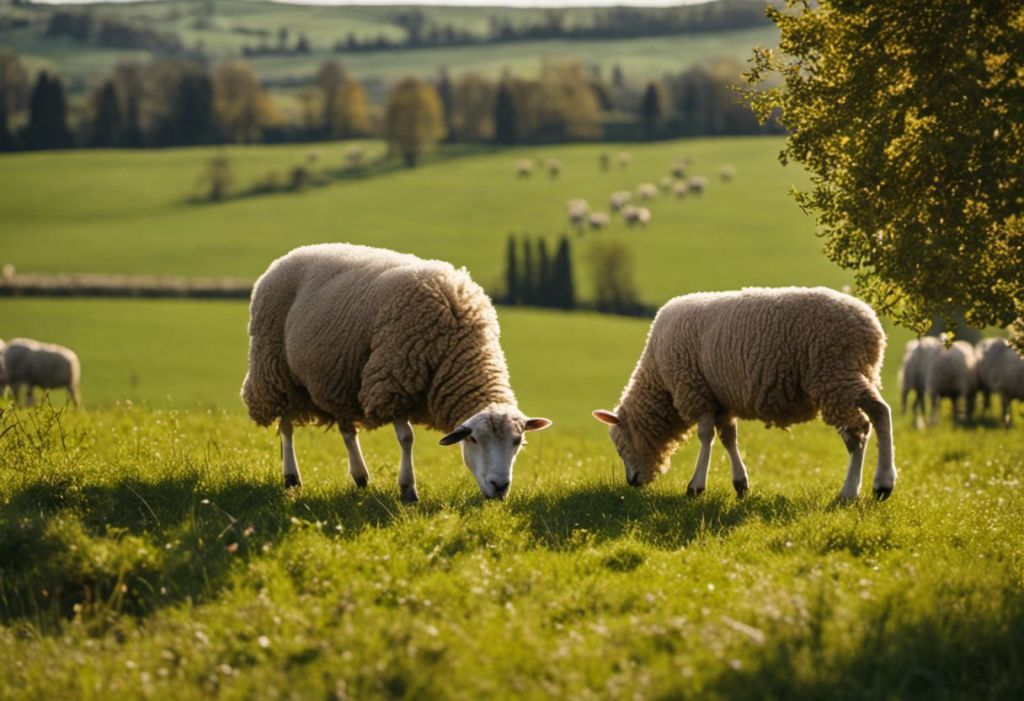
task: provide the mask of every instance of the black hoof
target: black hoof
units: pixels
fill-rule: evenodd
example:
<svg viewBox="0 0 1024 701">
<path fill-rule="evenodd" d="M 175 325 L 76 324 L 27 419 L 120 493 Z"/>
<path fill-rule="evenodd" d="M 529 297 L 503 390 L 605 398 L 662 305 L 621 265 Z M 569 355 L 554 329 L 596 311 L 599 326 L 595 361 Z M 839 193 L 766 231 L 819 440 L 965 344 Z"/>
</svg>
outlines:
<svg viewBox="0 0 1024 701">
<path fill-rule="evenodd" d="M 746 496 L 749 491 L 749 487 L 747 478 L 742 480 L 734 480 L 733 484 L 737 494 L 737 497 L 741 499 Z"/>
<path fill-rule="evenodd" d="M 874 495 L 878 501 L 885 501 L 891 496 L 893 489 L 892 487 L 883 487 L 879 488 L 874 488 Z"/>
<path fill-rule="evenodd" d="M 284 474 L 284 483 L 286 488 L 291 489 L 289 488 L 301 487 L 301 482 L 299 476 L 296 474 Z"/>
<path fill-rule="evenodd" d="M 403 503 L 409 504 L 418 502 L 419 499 L 418 494 L 415 488 L 406 488 L 402 487 L 400 493 L 400 498 Z"/>
<path fill-rule="evenodd" d="M 696 488 L 691 485 L 687 487 L 687 495 L 690 497 L 696 497 L 701 495 L 705 490 L 704 488 Z"/>
<path fill-rule="evenodd" d="M 366 488 L 369 482 L 368 476 L 360 476 L 358 477 L 353 477 L 355 483 L 357 487 L 362 488 Z"/>
</svg>

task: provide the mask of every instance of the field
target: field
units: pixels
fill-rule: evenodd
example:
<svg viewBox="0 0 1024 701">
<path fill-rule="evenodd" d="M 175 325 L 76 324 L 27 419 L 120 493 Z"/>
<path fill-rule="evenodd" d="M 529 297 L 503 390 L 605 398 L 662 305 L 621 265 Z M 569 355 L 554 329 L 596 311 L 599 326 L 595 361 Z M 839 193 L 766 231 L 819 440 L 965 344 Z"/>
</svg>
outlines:
<svg viewBox="0 0 1024 701">
<path fill-rule="evenodd" d="M 900 480 L 890 501 L 835 504 L 847 460 L 842 441 L 820 422 L 774 431 L 749 421 L 740 427 L 740 445 L 750 471 L 752 494 L 740 502 L 732 492 L 725 453 L 716 445 L 709 491 L 697 500 L 684 496 L 698 447 L 691 440 L 674 456 L 672 470 L 648 489 L 630 489 L 606 433 L 588 411 L 613 405 L 644 342 L 646 320 L 499 307 L 504 346 L 522 409 L 554 419 L 555 427 L 530 436 L 507 501 L 484 502 L 454 448 L 440 448 L 433 432 L 417 431 L 416 464 L 421 502 L 410 508 L 397 500 L 397 443 L 388 429 L 363 436 L 372 482 L 366 491 L 351 485 L 338 433 L 306 427 L 295 440 L 306 486 L 288 493 L 282 488 L 276 434 L 254 426 L 243 414 L 237 391 L 246 367 L 244 302 L 0 299 L 0 337 L 33 336 L 73 345 L 82 356 L 84 411 L 64 409 L 60 393 L 36 410 L 0 407 L 0 699 L 69 698 L 651 698 L 1011 699 L 1024 695 L 1024 493 L 1024 433 L 991 427 L 918 430 L 896 412 L 896 451 Z M 632 146 L 633 168 L 601 174 L 596 164 L 603 147 L 586 145 L 480 153 L 317 189 L 209 205 L 187 204 L 211 149 L 18 155 L 0 158 L 0 259 L 22 270 L 257 275 L 271 258 L 300 243 L 341 239 L 394 247 L 465 264 L 487 286 L 499 285 L 505 240 L 510 231 L 554 237 L 564 231 L 564 201 L 575 195 L 603 203 L 611 191 L 658 178 L 675 157 L 690 155 L 696 171 L 713 176 L 724 162 L 737 167 L 733 184 L 711 183 L 702 199 L 656 201 L 647 231 L 612 230 L 573 239 L 581 295 L 590 296 L 585 253 L 597 236 L 626 240 L 636 256 L 639 291 L 650 304 L 681 292 L 756 284 L 847 284 L 850 278 L 823 259 L 812 225 L 786 194 L 806 176 L 775 161 L 778 139 L 727 139 Z M 321 167 L 341 162 L 346 144 L 228 149 L 240 184 L 294 166 L 315 149 Z M 523 156 L 561 158 L 564 178 L 515 180 L 512 165 Z M 895 371 L 907 332 L 890 327 L 885 394 L 895 409 Z M 864 477 L 874 474 L 874 440 Z"/>
</svg>

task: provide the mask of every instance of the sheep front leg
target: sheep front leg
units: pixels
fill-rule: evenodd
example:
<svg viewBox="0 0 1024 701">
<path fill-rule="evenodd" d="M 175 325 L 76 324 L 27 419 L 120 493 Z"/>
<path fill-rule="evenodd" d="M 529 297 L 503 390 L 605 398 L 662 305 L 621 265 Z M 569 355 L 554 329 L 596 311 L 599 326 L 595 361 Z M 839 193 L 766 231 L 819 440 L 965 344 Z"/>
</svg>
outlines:
<svg viewBox="0 0 1024 701">
<path fill-rule="evenodd" d="M 879 396 L 869 396 L 857 404 L 865 413 L 874 428 L 878 444 L 878 461 L 873 482 L 873 490 L 877 499 L 884 500 L 890 496 L 894 488 L 897 477 L 897 473 L 894 462 L 894 445 L 892 431 L 891 409 Z"/>
<path fill-rule="evenodd" d="M 687 495 L 692 496 L 698 496 L 706 490 L 708 470 L 710 463 L 712 446 L 714 441 L 715 429 L 713 417 L 705 416 L 698 421 L 698 435 L 701 445 L 696 464 L 694 473 L 687 487 Z"/>
<path fill-rule="evenodd" d="M 730 419 L 726 423 L 719 425 L 718 429 L 720 439 L 728 454 L 732 468 L 733 483 L 738 498 L 742 498 L 749 492 L 749 486 L 747 472 L 738 449 L 738 440 L 737 423 L 735 419 Z"/>
<path fill-rule="evenodd" d="M 840 500 L 846 502 L 854 501 L 858 498 L 861 484 L 862 471 L 867 440 L 870 429 L 852 428 L 845 427 L 838 430 L 849 453 L 849 463 L 845 481 L 839 496 Z"/>
<path fill-rule="evenodd" d="M 396 433 L 402 452 L 401 463 L 398 480 L 401 501 L 408 503 L 413 503 L 418 501 L 413 464 L 412 452 L 414 440 L 414 434 L 411 424 L 406 420 L 395 420 L 394 425 Z"/>
<path fill-rule="evenodd" d="M 284 483 L 286 488 L 301 487 L 301 480 L 293 443 L 293 427 L 290 419 L 282 418 L 279 424 L 279 431 L 281 438 L 281 445 L 283 465 Z"/>
<path fill-rule="evenodd" d="M 364 488 L 368 485 L 369 479 L 368 471 L 362 455 L 357 433 L 354 428 L 348 429 L 342 427 L 341 431 L 344 443 L 346 448 L 350 475 L 358 487 Z"/>
<path fill-rule="evenodd" d="M 1012 425 L 1012 397 L 1005 391 L 1001 393 L 1002 422 L 1005 428 L 1010 428 Z"/>
</svg>

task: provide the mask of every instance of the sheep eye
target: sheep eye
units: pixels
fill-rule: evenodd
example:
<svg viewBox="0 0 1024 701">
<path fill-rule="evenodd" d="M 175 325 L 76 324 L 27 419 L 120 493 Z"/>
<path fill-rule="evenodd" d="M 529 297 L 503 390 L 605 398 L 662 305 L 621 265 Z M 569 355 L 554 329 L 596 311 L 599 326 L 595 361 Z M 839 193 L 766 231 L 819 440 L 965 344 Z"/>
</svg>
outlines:
<svg viewBox="0 0 1024 701">
<path fill-rule="evenodd" d="M 473 444 L 477 444 L 477 440 L 471 435 L 469 436 L 467 436 L 467 440 L 471 443 Z"/>
<path fill-rule="evenodd" d="M 522 436 L 518 436 L 513 439 L 513 445 L 517 446 L 521 445 L 523 440 Z"/>
</svg>

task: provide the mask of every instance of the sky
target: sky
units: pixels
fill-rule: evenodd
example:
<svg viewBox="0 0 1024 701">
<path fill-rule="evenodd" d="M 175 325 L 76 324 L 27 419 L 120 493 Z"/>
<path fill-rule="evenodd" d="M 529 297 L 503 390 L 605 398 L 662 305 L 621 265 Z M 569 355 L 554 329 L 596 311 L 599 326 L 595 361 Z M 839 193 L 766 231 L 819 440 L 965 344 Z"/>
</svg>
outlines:
<svg viewBox="0 0 1024 701">
<path fill-rule="evenodd" d="M 708 0 L 271 0 L 275 2 L 303 5 L 415 5 L 476 6 L 548 7 L 636 6 L 668 6 L 700 3 Z M 34 0 L 37 2 L 49 4 L 85 4 L 97 2 L 131 2 L 137 0 Z"/>
</svg>

